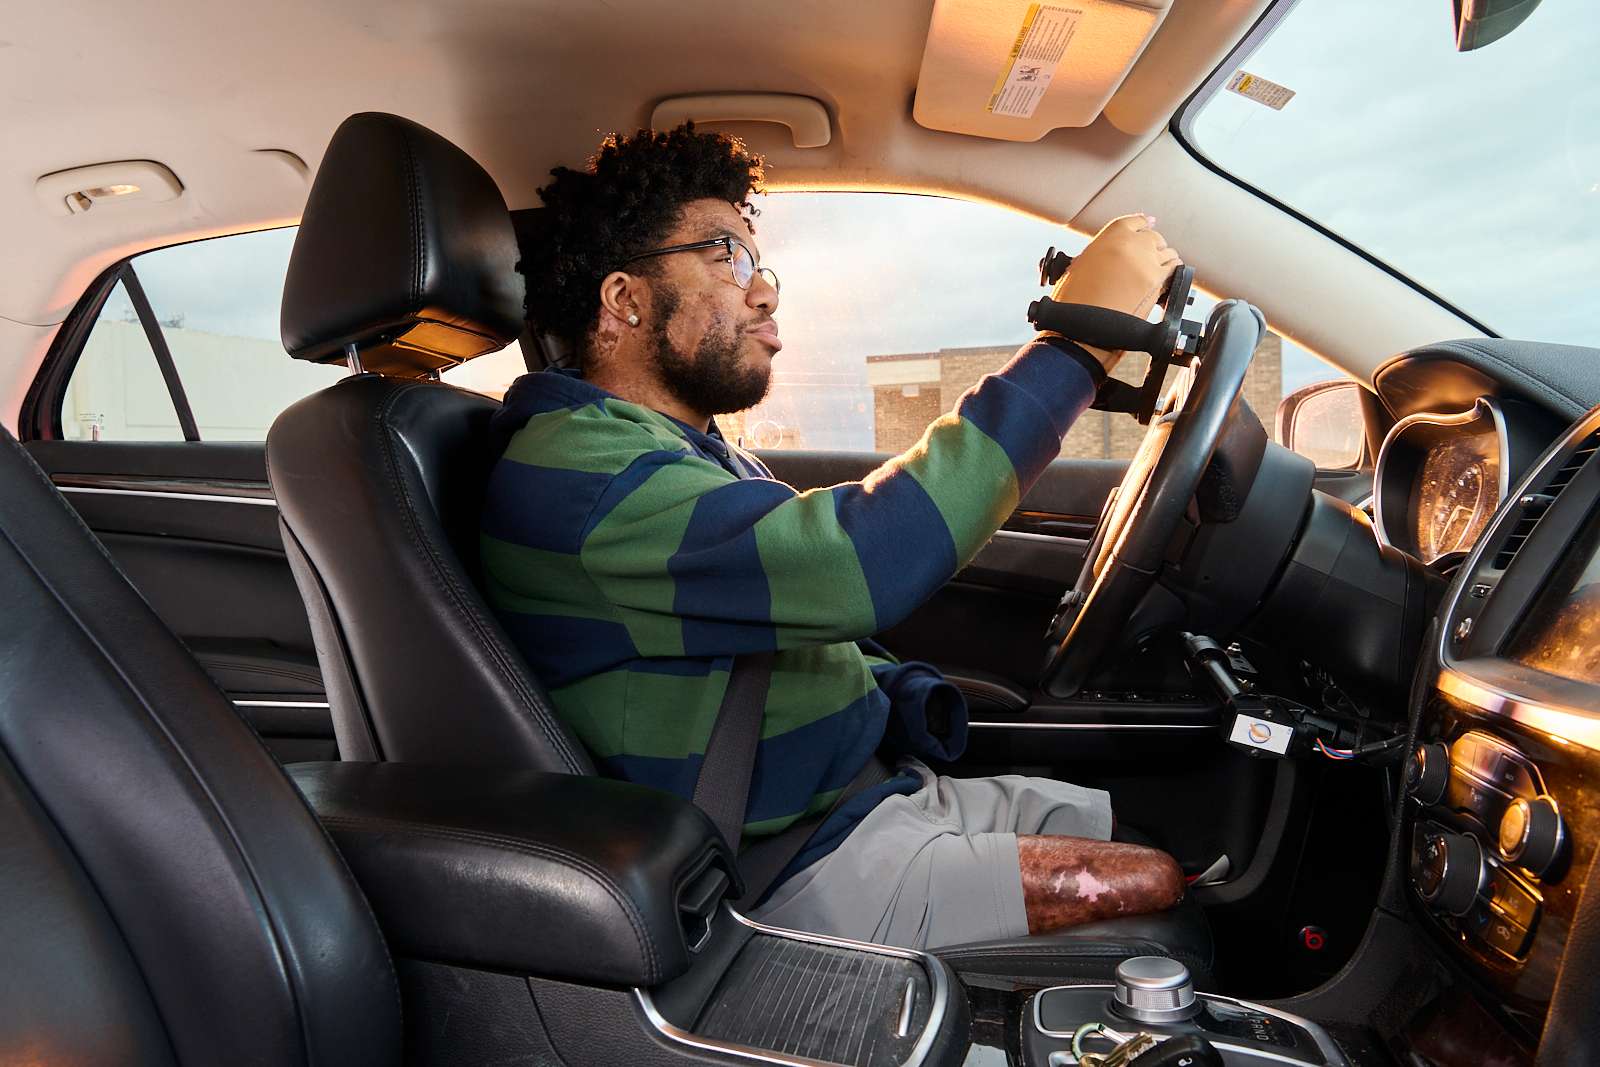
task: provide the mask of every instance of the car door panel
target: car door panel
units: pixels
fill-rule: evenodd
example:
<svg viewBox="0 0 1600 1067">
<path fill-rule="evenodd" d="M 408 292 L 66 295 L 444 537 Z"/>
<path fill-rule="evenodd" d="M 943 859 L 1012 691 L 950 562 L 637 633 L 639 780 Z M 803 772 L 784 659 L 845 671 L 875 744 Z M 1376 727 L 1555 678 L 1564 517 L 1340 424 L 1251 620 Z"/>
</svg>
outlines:
<svg viewBox="0 0 1600 1067">
<path fill-rule="evenodd" d="M 165 623 L 182 638 L 272 750 L 284 761 L 337 758 L 332 728 L 305 609 L 282 549 L 276 510 L 266 478 L 264 447 L 258 444 L 176 442 L 148 443 L 33 441 L 26 447 Z"/>
</svg>

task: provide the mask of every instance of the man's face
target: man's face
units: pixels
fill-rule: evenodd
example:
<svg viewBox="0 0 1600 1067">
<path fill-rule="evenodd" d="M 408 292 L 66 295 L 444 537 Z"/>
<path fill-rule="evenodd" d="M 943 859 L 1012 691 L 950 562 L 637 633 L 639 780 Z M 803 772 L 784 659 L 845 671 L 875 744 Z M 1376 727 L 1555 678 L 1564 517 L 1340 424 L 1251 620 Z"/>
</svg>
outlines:
<svg viewBox="0 0 1600 1067">
<path fill-rule="evenodd" d="M 748 290 L 737 285 L 724 246 L 660 256 L 650 278 L 652 303 L 649 314 L 652 368 L 662 384 L 689 409 L 708 416 L 744 410 L 762 401 L 771 386 L 771 361 L 781 347 L 774 317 L 779 295 L 763 275 L 756 273 Z M 759 265 L 759 250 L 740 212 L 727 202 L 704 198 L 686 205 L 679 225 L 662 242 L 663 247 L 728 236 L 747 247 Z"/>
</svg>

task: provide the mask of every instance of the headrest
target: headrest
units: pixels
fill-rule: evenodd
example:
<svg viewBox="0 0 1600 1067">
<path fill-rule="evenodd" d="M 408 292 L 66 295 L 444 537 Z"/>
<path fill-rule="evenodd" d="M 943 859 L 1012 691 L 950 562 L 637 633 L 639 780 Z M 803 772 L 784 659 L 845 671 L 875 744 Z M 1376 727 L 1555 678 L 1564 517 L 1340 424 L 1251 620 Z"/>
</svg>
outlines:
<svg viewBox="0 0 1600 1067">
<path fill-rule="evenodd" d="M 499 349 L 518 337 L 523 325 L 524 283 L 515 268 L 519 255 L 511 219 L 502 195 L 488 173 L 460 148 L 416 123 L 385 113 L 361 113 L 348 118 L 337 128 L 319 167 L 295 242 L 285 283 L 280 323 L 283 345 L 294 358 L 326 363 L 343 361 L 345 345 L 357 344 L 364 369 L 402 377 L 419 377 Z"/>
</svg>

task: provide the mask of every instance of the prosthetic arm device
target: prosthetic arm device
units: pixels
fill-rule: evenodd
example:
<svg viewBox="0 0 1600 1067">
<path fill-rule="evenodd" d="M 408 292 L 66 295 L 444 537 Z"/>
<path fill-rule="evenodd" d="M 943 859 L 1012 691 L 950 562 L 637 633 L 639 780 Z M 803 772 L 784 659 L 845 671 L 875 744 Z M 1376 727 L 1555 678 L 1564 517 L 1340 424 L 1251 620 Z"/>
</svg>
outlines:
<svg viewBox="0 0 1600 1067">
<path fill-rule="evenodd" d="M 1169 366 L 1187 361 L 1197 352 L 1203 324 L 1182 317 L 1192 300 L 1193 268 L 1178 266 L 1160 303 L 1167 309 L 1162 321 L 1151 323 L 1128 314 L 1096 306 L 1058 302 L 1043 296 L 1029 305 L 1027 316 L 1036 329 L 1062 334 L 1069 339 L 1103 349 L 1147 352 L 1152 359 L 1142 384 L 1137 387 L 1110 377 L 1101 387 L 1092 408 L 1132 414 L 1142 425 L 1151 422 Z M 1051 246 L 1040 261 L 1040 285 L 1053 285 L 1063 276 L 1073 259 Z"/>
</svg>

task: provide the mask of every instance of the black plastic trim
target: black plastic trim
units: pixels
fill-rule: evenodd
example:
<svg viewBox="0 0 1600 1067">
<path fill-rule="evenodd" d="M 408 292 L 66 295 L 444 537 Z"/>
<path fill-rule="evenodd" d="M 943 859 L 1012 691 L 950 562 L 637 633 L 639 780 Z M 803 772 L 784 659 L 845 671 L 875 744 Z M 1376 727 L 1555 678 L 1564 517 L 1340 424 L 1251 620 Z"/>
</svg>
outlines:
<svg viewBox="0 0 1600 1067">
<path fill-rule="evenodd" d="M 17 430 L 20 441 L 62 440 L 61 409 L 65 388 L 94 324 L 129 260 L 121 260 L 109 267 L 93 280 L 61 325 L 25 396 L 19 412 Z"/>
<path fill-rule="evenodd" d="M 1224 85 L 1228 74 L 1251 55 L 1297 4 L 1299 0 L 1279 0 L 1265 11 L 1238 45 L 1225 56 L 1222 62 L 1180 107 L 1169 124 L 1169 131 L 1188 154 L 1208 170 L 1257 197 L 1350 251 L 1489 337 L 1501 337 L 1499 333 L 1465 312 L 1435 292 L 1417 282 L 1359 246 L 1282 201 L 1232 174 L 1212 161 L 1192 143 L 1191 127 L 1195 113 Z"/>
</svg>

